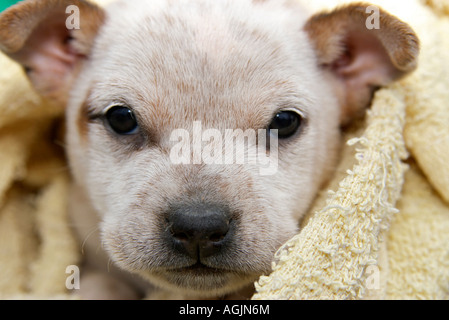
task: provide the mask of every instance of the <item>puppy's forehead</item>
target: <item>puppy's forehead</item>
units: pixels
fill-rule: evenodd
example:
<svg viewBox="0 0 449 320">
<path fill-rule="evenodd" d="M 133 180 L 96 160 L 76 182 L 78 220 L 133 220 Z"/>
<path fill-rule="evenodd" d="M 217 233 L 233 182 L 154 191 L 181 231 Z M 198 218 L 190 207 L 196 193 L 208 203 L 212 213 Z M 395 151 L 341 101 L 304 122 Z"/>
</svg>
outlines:
<svg viewBox="0 0 449 320">
<path fill-rule="evenodd" d="M 129 104 L 152 125 L 179 126 L 187 121 L 200 120 L 215 127 L 222 126 L 243 128 L 256 126 L 270 118 L 275 109 L 301 103 L 301 99 L 307 100 L 307 90 L 302 91 L 298 84 L 313 73 L 307 66 L 313 65 L 313 55 L 305 35 L 301 30 L 306 18 L 305 13 L 298 9 L 284 5 L 282 1 L 222 0 L 207 1 L 203 0 L 157 0 L 151 1 L 136 0 L 117 3 L 108 10 L 108 20 L 96 46 L 94 57 L 96 71 L 94 75 L 96 108 L 103 108 L 110 103 L 121 102 Z M 254 123 L 248 123 L 248 119 L 252 119 Z M 222 119 L 229 119 L 228 123 Z"/>
</svg>

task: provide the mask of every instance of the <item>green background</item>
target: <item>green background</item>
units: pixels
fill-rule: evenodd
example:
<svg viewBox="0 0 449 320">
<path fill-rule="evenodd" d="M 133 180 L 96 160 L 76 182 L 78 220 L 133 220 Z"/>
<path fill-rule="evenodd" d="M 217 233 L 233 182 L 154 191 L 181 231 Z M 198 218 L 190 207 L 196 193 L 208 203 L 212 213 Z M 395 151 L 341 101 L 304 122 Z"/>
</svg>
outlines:
<svg viewBox="0 0 449 320">
<path fill-rule="evenodd" d="M 0 0 L 0 12 L 4 11 L 6 9 L 16 3 L 20 1 L 18 0 Z"/>
</svg>

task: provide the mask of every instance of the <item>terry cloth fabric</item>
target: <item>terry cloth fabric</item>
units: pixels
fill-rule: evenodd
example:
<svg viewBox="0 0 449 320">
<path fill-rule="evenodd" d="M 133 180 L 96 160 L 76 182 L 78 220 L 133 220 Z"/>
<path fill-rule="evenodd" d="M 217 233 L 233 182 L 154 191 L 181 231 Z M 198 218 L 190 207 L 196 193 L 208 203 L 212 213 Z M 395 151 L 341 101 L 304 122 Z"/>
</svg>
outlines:
<svg viewBox="0 0 449 320">
<path fill-rule="evenodd" d="M 420 36 L 422 49 L 418 70 L 402 81 L 377 92 L 372 106 L 365 119 L 345 132 L 346 144 L 342 152 L 342 159 L 334 179 L 326 189 L 322 191 L 310 213 L 303 222 L 300 233 L 279 250 L 274 260 L 272 274 L 259 278 L 254 299 L 425 299 L 449 298 L 449 161 L 449 79 L 449 38 L 445 35 L 449 29 L 449 0 L 406 0 L 386 1 L 372 1 L 411 24 Z M 0 298 L 73 298 L 66 287 L 67 267 L 79 264 L 80 249 L 71 231 L 66 208 L 69 183 L 69 175 L 63 151 L 63 110 L 57 109 L 41 100 L 30 86 L 20 67 L 0 53 L 0 195 Z M 350 1 L 317 0 L 306 2 L 315 10 L 332 7 Z"/>
<path fill-rule="evenodd" d="M 448 10 L 448 1 L 380 1 L 372 1 L 411 24 L 420 37 L 422 48 L 418 70 L 412 75 L 400 82 L 377 92 L 371 108 L 360 131 L 349 131 L 346 136 L 347 142 L 337 176 L 331 184 L 332 192 L 323 194 L 305 221 L 301 232 L 278 251 L 271 275 L 261 277 L 256 285 L 257 291 L 253 299 L 441 299 L 449 297 L 449 164 L 447 160 L 449 155 L 449 66 L 447 62 L 449 49 L 447 34 L 449 29 Z M 324 8 L 351 1 L 323 1 L 313 1 L 313 6 Z"/>
<path fill-rule="evenodd" d="M 0 275 L 0 297 L 31 293 L 41 296 L 52 295 L 65 292 L 66 267 L 77 262 L 77 251 L 66 214 L 66 204 L 68 180 L 67 166 L 60 145 L 64 140 L 58 138 L 58 127 L 61 122 L 63 110 L 57 110 L 45 104 L 34 92 L 26 80 L 20 67 L 12 62 L 4 56 L 0 54 L 0 86 L 2 90 L 0 96 Z"/>
</svg>

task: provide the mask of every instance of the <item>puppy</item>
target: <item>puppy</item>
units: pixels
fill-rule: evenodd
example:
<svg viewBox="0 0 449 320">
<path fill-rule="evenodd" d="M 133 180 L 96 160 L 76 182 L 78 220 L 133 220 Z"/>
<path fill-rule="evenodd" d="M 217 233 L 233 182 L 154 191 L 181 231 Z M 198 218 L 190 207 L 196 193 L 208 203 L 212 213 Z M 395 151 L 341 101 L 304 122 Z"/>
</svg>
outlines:
<svg viewBox="0 0 449 320">
<path fill-rule="evenodd" d="M 210 298 L 251 296 L 253 283 L 260 275 L 269 273 L 274 252 L 298 231 L 298 221 L 306 212 L 319 189 L 331 174 L 337 158 L 340 141 L 340 129 L 367 108 L 376 89 L 402 77 L 415 69 L 419 48 L 417 36 L 409 26 L 379 8 L 379 29 L 367 29 L 367 4 L 357 3 L 310 16 L 296 0 L 146 0 L 118 1 L 103 9 L 83 0 L 26 0 L 0 15 L 0 49 L 21 64 L 38 92 L 56 106 L 66 108 L 67 130 L 67 153 L 73 178 L 70 209 L 85 258 L 85 266 L 82 270 L 81 293 L 84 298 L 139 298 L 148 288 L 147 283 L 172 293 L 169 297 Z M 261 163 L 206 163 L 194 155 L 196 147 L 173 138 L 173 132 L 182 129 L 191 139 L 199 123 L 203 131 L 213 129 L 225 137 L 229 130 L 255 131 L 259 140 L 245 143 L 266 147 L 264 152 L 276 161 L 276 171 L 270 175 L 260 173 Z M 68 28 L 66 9 L 75 4 L 79 17 L 79 28 Z M 220 138 L 209 140 L 217 157 L 236 152 L 217 146 Z M 185 161 L 173 161 L 173 150 L 180 142 Z"/>
</svg>

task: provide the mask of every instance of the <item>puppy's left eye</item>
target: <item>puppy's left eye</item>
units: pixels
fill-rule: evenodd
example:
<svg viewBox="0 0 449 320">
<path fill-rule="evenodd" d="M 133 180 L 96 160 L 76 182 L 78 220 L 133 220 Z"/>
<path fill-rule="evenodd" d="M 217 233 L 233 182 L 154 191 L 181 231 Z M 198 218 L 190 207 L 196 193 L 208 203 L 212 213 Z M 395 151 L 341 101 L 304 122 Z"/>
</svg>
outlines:
<svg viewBox="0 0 449 320">
<path fill-rule="evenodd" d="M 123 135 L 130 135 L 136 133 L 138 128 L 138 124 L 135 116 L 132 110 L 126 106 L 122 106 L 118 105 L 119 106 L 114 106 L 109 109 L 106 113 L 106 119 L 111 129 L 118 134 Z"/>
<path fill-rule="evenodd" d="M 278 130 L 278 138 L 285 139 L 289 138 L 295 134 L 300 128 L 304 119 L 297 113 L 293 111 L 283 111 L 276 114 L 269 126 L 269 130 Z"/>
</svg>

